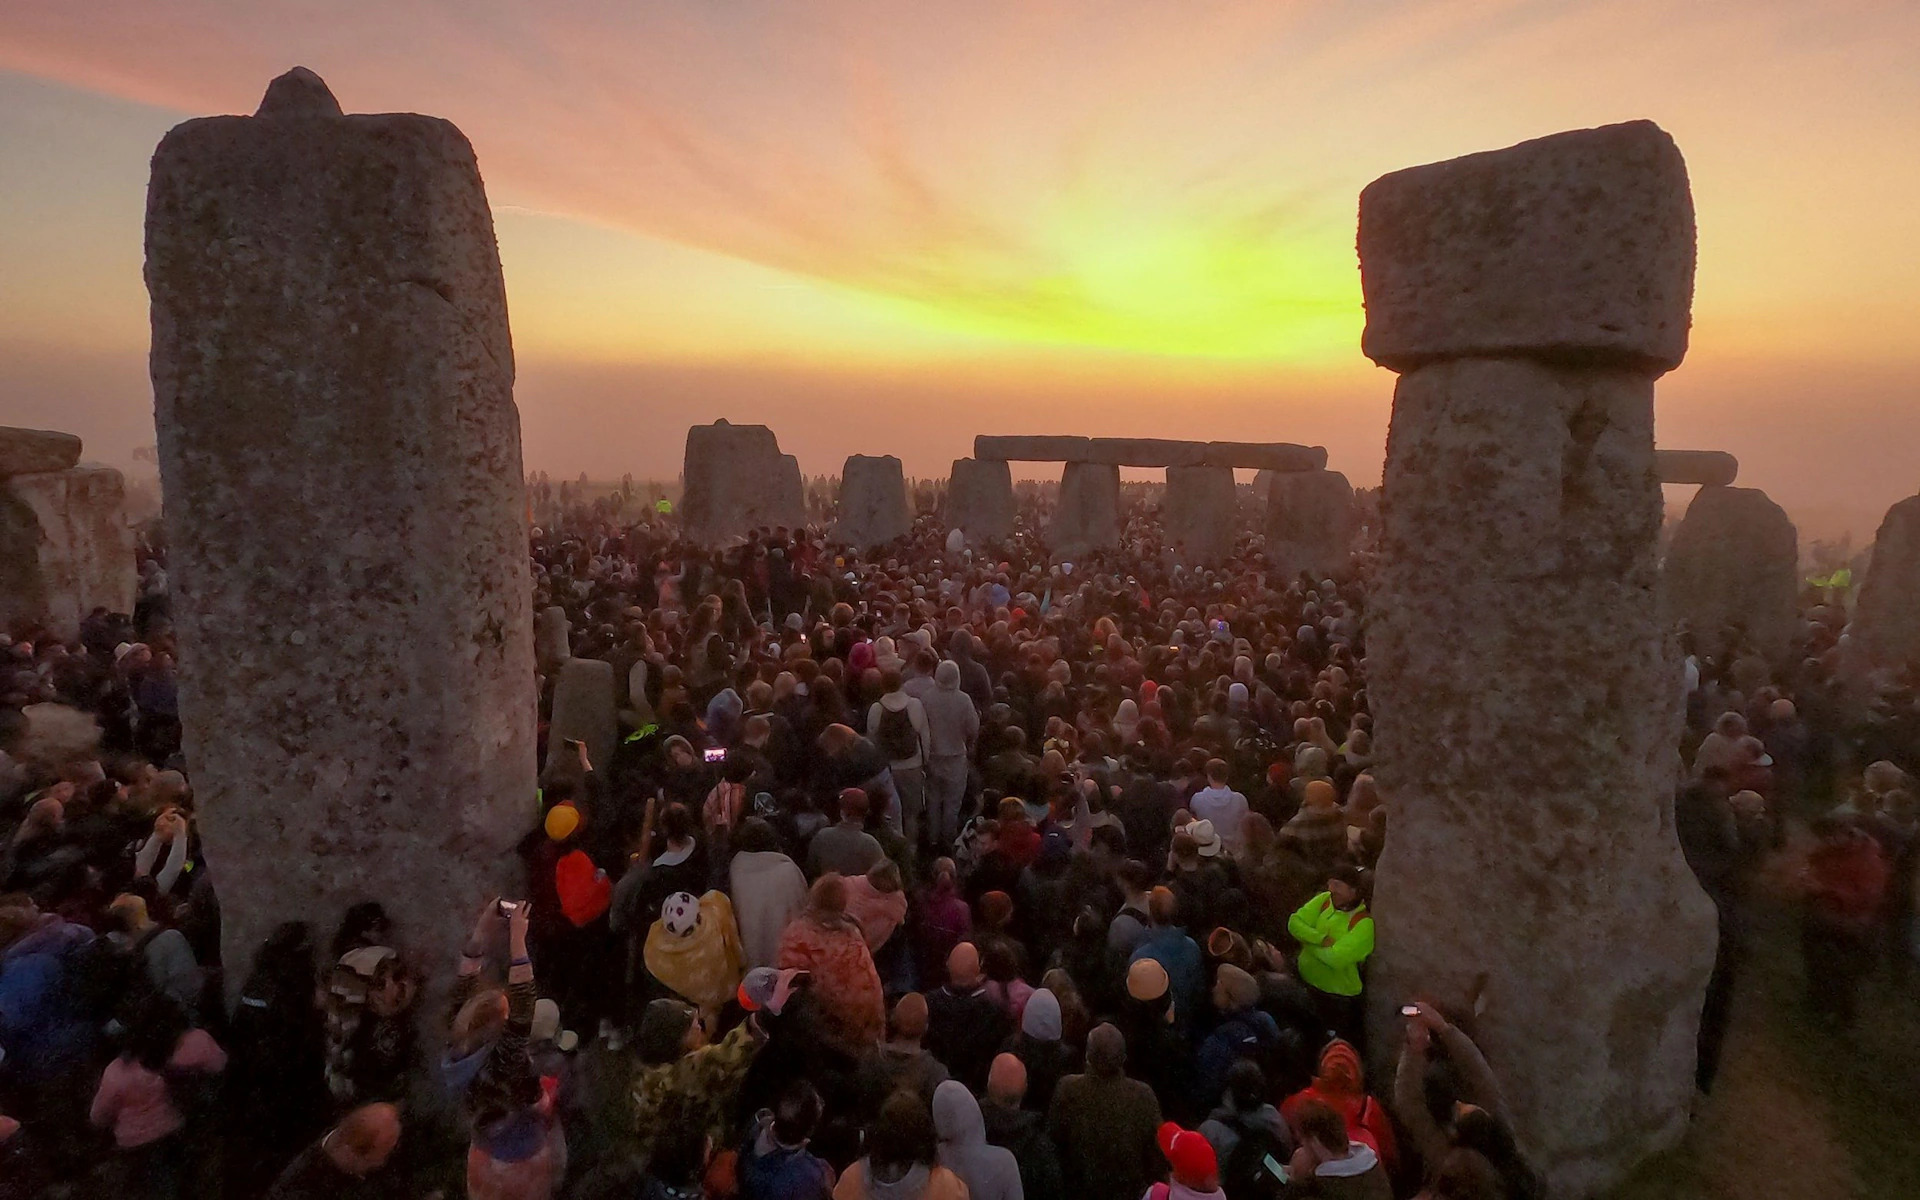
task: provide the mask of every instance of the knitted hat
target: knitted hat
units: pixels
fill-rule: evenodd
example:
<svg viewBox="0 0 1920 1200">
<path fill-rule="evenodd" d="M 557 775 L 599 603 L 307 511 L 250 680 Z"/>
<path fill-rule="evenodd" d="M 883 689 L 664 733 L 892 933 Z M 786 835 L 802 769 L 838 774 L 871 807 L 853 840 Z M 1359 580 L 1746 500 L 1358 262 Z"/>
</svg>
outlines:
<svg viewBox="0 0 1920 1200">
<path fill-rule="evenodd" d="M 580 814 L 574 806 L 568 803 L 556 804 L 548 811 L 544 823 L 544 829 L 547 836 L 555 842 L 564 841 L 574 833 L 580 824 Z"/>
<path fill-rule="evenodd" d="M 1259 986 L 1252 976 L 1240 968 L 1229 963 L 1222 963 L 1216 975 L 1216 996 L 1224 1002 L 1223 1007 L 1230 1011 L 1238 1011 L 1254 1007 L 1258 1002 L 1260 994 Z"/>
<path fill-rule="evenodd" d="M 1150 957 L 1143 957 L 1133 962 L 1127 971 L 1126 986 L 1129 996 L 1138 1001 L 1155 1001 L 1167 993 L 1170 983 L 1167 972 L 1162 964 Z"/>
<path fill-rule="evenodd" d="M 1198 1132 L 1183 1129 L 1174 1122 L 1166 1122 L 1159 1128 L 1156 1139 L 1163 1154 L 1171 1165 L 1175 1180 L 1189 1187 L 1202 1188 L 1210 1186 L 1217 1178 L 1218 1168 L 1216 1155 L 1210 1143 Z"/>
<path fill-rule="evenodd" d="M 1306 785 L 1304 796 L 1305 806 L 1312 808 L 1330 808 L 1336 806 L 1338 801 L 1338 794 L 1332 783 L 1323 779 L 1314 779 Z"/>
<path fill-rule="evenodd" d="M 683 937 L 691 934 L 698 925 L 699 913 L 699 899 L 689 892 L 675 892 L 663 902 L 660 920 L 666 932 L 676 937 Z"/>
</svg>

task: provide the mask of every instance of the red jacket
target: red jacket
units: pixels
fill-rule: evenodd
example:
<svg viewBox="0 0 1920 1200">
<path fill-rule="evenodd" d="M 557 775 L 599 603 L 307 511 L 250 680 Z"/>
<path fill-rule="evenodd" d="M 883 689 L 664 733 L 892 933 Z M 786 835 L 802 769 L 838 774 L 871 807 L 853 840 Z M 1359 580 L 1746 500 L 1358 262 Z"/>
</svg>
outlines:
<svg viewBox="0 0 1920 1200">
<path fill-rule="evenodd" d="M 1822 843 L 1810 852 L 1807 865 L 1809 901 L 1818 913 L 1836 922 L 1864 927 L 1872 923 L 1879 913 L 1887 887 L 1888 868 L 1879 844 L 1869 836 L 1861 835 L 1841 844 Z"/>
<path fill-rule="evenodd" d="M 563 910 L 569 922 L 577 928 L 587 926 L 609 909 L 613 886 L 611 881 L 597 869 L 591 858 L 584 851 L 575 850 L 562 857 L 556 865 L 554 874 L 555 886 Z"/>
</svg>

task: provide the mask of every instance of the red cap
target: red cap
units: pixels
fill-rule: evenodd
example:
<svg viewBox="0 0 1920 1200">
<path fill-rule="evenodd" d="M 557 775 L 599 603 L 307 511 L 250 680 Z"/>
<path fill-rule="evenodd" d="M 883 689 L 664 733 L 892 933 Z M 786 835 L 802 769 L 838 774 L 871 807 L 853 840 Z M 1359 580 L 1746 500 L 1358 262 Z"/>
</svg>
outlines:
<svg viewBox="0 0 1920 1200">
<path fill-rule="evenodd" d="M 1158 1129 L 1157 1140 L 1164 1155 L 1171 1165 L 1176 1180 L 1192 1187 L 1207 1187 L 1216 1179 L 1218 1171 L 1216 1155 L 1210 1143 L 1199 1133 L 1183 1129 L 1174 1122 L 1166 1122 Z"/>
</svg>

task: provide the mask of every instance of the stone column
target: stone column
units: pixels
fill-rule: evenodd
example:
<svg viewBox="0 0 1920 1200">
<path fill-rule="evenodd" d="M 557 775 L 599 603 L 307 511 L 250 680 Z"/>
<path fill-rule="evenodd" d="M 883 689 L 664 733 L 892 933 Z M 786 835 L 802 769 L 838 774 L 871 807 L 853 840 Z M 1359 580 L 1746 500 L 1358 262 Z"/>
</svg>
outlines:
<svg viewBox="0 0 1920 1200">
<path fill-rule="evenodd" d="M 1014 532 L 1016 509 L 1009 464 L 1006 460 L 962 458 L 953 461 L 948 482 L 943 518 L 948 528 L 959 528 L 972 543 L 997 541 L 1010 537 Z"/>
<path fill-rule="evenodd" d="M 1894 667 L 1920 664 L 1920 588 L 1920 496 L 1912 496 L 1890 507 L 1877 533 L 1867 572 L 1859 590 L 1850 639 L 1860 660 L 1870 667 Z"/>
<path fill-rule="evenodd" d="M 564 608 L 557 604 L 543 609 L 534 617 L 535 658 L 536 668 L 543 675 L 552 677 L 571 656 L 570 624 Z"/>
<path fill-rule="evenodd" d="M 802 528 L 806 523 L 804 483 L 795 458 L 781 453 L 774 433 L 765 425 L 734 425 L 723 418 L 710 425 L 695 425 L 688 429 L 683 470 L 684 491 L 679 511 L 685 535 L 698 543 L 713 544 L 744 536 L 758 527 Z"/>
<path fill-rule="evenodd" d="M 896 456 L 852 455 L 846 461 L 843 468 L 834 538 L 845 545 L 862 549 L 890 542 L 909 533 L 912 527 L 912 512 L 908 502 L 902 465 Z"/>
<path fill-rule="evenodd" d="M 125 485 L 120 471 L 97 464 L 78 465 L 82 442 L 72 434 L 0 427 L 0 626 L 21 620 L 42 622 L 64 641 L 76 640 L 80 623 L 98 605 L 122 614 L 132 613 L 137 593 L 133 534 L 125 515 Z"/>
<path fill-rule="evenodd" d="M 199 825 L 223 907 L 225 959 L 233 981 L 243 978 L 259 943 L 280 921 L 310 920 L 323 938 L 351 902 L 382 901 L 420 967 L 443 977 L 481 902 L 520 880 L 511 847 L 535 818 L 535 707 L 524 483 L 505 293 L 486 196 L 471 146 L 450 122 L 413 114 L 344 115 L 319 77 L 298 68 L 272 82 L 255 116 L 194 119 L 171 130 L 153 156 L 146 231 L 146 278 L 153 304 L 151 369 L 168 526 L 186 756 L 201 810 Z"/>
<path fill-rule="evenodd" d="M 1775 666 L 1784 665 L 1798 621 L 1797 600 L 1799 575 L 1796 529 L 1783 510 L 1759 489 L 1705 485 L 1694 497 L 1667 550 L 1662 579 L 1669 612 L 1691 630 L 1701 651 L 1717 657 L 1732 649 L 1734 629 L 1744 630 L 1751 647 Z"/>
<path fill-rule="evenodd" d="M 1238 526 L 1234 475 L 1232 467 L 1199 466 L 1168 466 L 1162 513 L 1163 538 L 1166 545 L 1175 550 L 1181 562 L 1189 565 L 1218 562 L 1230 553 Z"/>
<path fill-rule="evenodd" d="M 1556 136 L 1382 177 L 1361 194 L 1359 236 L 1369 356 L 1399 373 L 1389 434 L 1380 567 L 1369 617 L 1369 686 L 1378 722 L 1376 774 L 1392 813 L 1373 906 L 1380 938 L 1368 985 L 1379 1060 L 1398 1050 L 1402 1002 L 1422 994 L 1463 1015 L 1478 995 L 1475 1036 L 1499 1078 L 1523 1148 L 1559 1197 L 1595 1196 L 1684 1132 L 1692 1096 L 1695 1034 L 1715 939 L 1714 913 L 1683 862 L 1672 821 L 1680 688 L 1656 601 L 1656 539 L 1663 509 L 1653 466 L 1653 380 L 1684 356 L 1693 275 L 1694 223 L 1684 164 L 1669 136 L 1647 122 Z"/>
<path fill-rule="evenodd" d="M 1095 550 L 1112 548 L 1119 544 L 1119 468 L 1113 465 L 1084 462 L 1069 462 L 1064 466 L 1056 512 L 1049 533 L 1050 547 L 1055 559 L 1071 559 Z"/>
<path fill-rule="evenodd" d="M 569 739 L 585 743 L 590 761 L 596 770 L 605 770 L 613 755 L 618 737 L 617 698 L 614 666 L 609 662 L 597 659 L 570 658 L 561 663 L 553 695 L 546 756 L 549 764 L 573 759 L 563 744 Z"/>
<path fill-rule="evenodd" d="M 1343 473 L 1323 470 L 1270 473 L 1267 486 L 1265 525 L 1268 561 L 1281 580 L 1290 580 L 1304 570 L 1317 580 L 1349 564 L 1357 525 L 1352 487 Z"/>
</svg>

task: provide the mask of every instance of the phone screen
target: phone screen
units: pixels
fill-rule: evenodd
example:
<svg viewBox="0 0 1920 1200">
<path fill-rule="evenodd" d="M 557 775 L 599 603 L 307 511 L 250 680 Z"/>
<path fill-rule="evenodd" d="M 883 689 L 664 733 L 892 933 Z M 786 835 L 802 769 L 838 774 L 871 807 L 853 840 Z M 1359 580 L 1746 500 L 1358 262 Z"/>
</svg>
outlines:
<svg viewBox="0 0 1920 1200">
<path fill-rule="evenodd" d="M 703 752 L 705 762 L 716 763 L 723 762 L 726 757 L 726 749 L 722 747 L 706 748 Z"/>
<path fill-rule="evenodd" d="M 1285 1166 L 1276 1160 L 1272 1154 L 1265 1154 L 1262 1160 L 1262 1165 L 1278 1182 L 1285 1184 L 1290 1182 L 1289 1174 Z"/>
</svg>

